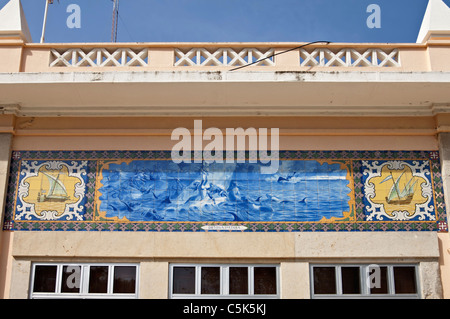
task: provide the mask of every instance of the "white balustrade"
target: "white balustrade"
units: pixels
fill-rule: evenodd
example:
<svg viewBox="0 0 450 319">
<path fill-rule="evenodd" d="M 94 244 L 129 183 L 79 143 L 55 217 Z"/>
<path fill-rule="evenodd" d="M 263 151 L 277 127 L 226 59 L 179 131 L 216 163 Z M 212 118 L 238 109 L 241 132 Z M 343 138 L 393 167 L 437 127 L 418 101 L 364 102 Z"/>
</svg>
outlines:
<svg viewBox="0 0 450 319">
<path fill-rule="evenodd" d="M 305 67 L 311 67 L 315 66 L 326 67 L 400 67 L 399 54 L 398 48 L 388 52 L 378 48 L 372 48 L 361 50 L 350 48 L 345 48 L 334 51 L 327 48 L 318 48 L 314 49 L 300 49 L 300 66 Z"/>
<path fill-rule="evenodd" d="M 148 49 L 144 49 L 116 48 L 112 49 L 100 48 L 95 48 L 87 50 L 79 48 L 59 49 L 61 50 L 51 49 L 51 56 L 50 67 L 132 67 L 140 67 L 148 65 Z"/>
<path fill-rule="evenodd" d="M 175 49 L 175 66 L 240 66 L 252 63 L 256 63 L 253 65 L 266 66 L 274 66 L 275 64 L 273 57 L 274 49 L 268 49 L 263 52 L 255 48 L 244 48 L 240 50 L 236 50 L 231 48 L 220 48 L 213 50 L 209 50 L 205 48 L 192 48 L 184 52 L 179 49 Z"/>
<path fill-rule="evenodd" d="M 339 48 L 317 47 L 315 48 L 303 48 L 298 50 L 299 56 L 299 67 L 377 67 L 381 68 L 394 67 L 400 67 L 399 49 L 365 48 Z M 236 48 L 226 47 L 212 48 L 197 47 L 193 48 L 173 48 L 173 65 L 166 65 L 166 67 L 198 67 L 211 66 L 215 67 L 228 66 L 243 66 L 249 64 L 268 67 L 283 66 L 276 64 L 275 49 L 271 48 L 264 49 L 254 48 Z M 50 67 L 149 67 L 149 48 L 65 48 L 63 49 L 51 49 Z"/>
</svg>

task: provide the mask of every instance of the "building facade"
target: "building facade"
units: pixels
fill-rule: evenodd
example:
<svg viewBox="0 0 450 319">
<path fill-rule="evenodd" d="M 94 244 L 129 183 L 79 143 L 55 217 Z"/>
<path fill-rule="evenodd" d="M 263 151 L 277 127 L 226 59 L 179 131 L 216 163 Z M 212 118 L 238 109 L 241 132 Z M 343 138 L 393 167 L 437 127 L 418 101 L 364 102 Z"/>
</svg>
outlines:
<svg viewBox="0 0 450 319">
<path fill-rule="evenodd" d="M 440 0 L 430 0 L 416 44 L 289 43 L 133 43 L 33 44 L 19 0 L 11 0 L 0 12 L 0 181 L 2 229 L 0 233 L 0 295 L 4 298 L 94 297 L 111 298 L 347 298 L 450 298 L 450 244 L 448 231 L 450 136 L 450 9 Z"/>
</svg>

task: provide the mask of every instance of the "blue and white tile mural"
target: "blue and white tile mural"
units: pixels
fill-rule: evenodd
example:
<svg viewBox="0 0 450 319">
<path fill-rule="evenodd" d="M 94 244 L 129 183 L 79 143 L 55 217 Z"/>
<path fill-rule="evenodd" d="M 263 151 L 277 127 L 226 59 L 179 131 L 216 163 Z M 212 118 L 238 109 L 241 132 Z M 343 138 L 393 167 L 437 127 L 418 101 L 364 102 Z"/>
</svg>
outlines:
<svg viewBox="0 0 450 319">
<path fill-rule="evenodd" d="M 167 160 L 137 160 L 127 163 L 109 164 L 107 169 L 103 169 L 99 189 L 100 211 L 105 212 L 105 218 L 115 217 L 132 221 L 316 221 L 333 217 L 342 218 L 343 212 L 350 211 L 351 193 L 350 182 L 347 178 L 348 172 L 338 164 L 319 163 L 313 160 L 298 161 L 294 160 L 283 161 L 277 174 L 261 174 L 257 164 L 247 163 L 177 164 Z"/>
<path fill-rule="evenodd" d="M 74 152 L 52 151 L 15 151 L 12 156 L 10 178 L 4 224 L 4 230 L 79 231 L 222 231 L 447 231 L 446 213 L 443 195 L 439 154 L 433 151 L 396 152 L 388 151 L 367 152 L 339 151 L 328 152 L 300 151 L 281 151 L 278 172 L 271 174 L 262 174 L 260 164 L 247 162 L 239 163 L 174 163 L 166 151 L 97 151 Z"/>
</svg>

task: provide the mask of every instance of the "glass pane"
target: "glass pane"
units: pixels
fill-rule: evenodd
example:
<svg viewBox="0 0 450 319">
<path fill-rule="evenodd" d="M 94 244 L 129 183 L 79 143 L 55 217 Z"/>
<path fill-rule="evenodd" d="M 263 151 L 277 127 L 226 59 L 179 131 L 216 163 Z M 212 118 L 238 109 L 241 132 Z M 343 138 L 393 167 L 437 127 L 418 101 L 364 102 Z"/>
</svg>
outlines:
<svg viewBox="0 0 450 319">
<path fill-rule="evenodd" d="M 35 272 L 34 279 L 33 292 L 50 292 L 55 293 L 56 284 L 57 266 L 35 266 Z"/>
<path fill-rule="evenodd" d="M 369 274 L 368 272 L 369 279 L 369 283 L 370 293 L 373 294 L 387 294 L 388 292 L 387 271 L 387 267 L 381 267 L 377 268 L 369 269 Z"/>
<path fill-rule="evenodd" d="M 108 266 L 90 266 L 89 287 L 89 293 L 107 293 L 108 285 Z"/>
<path fill-rule="evenodd" d="M 248 267 L 230 267 L 229 270 L 229 293 L 232 294 L 248 294 Z"/>
<path fill-rule="evenodd" d="M 277 282 L 276 275 L 276 267 L 254 267 L 254 294 L 277 294 L 276 280 Z"/>
<path fill-rule="evenodd" d="M 184 294 L 195 294 L 195 267 L 173 267 L 173 293 Z"/>
<path fill-rule="evenodd" d="M 218 267 L 202 267 L 201 270 L 201 294 L 220 294 L 220 268 Z"/>
<path fill-rule="evenodd" d="M 114 274 L 113 293 L 135 293 L 136 281 L 136 266 L 114 266 Z"/>
<path fill-rule="evenodd" d="M 415 267 L 394 267 L 394 275 L 395 293 L 398 294 L 409 294 L 407 293 L 416 294 Z"/>
<path fill-rule="evenodd" d="M 313 267 L 314 285 L 314 294 L 336 294 L 336 278 L 335 267 Z"/>
<path fill-rule="evenodd" d="M 343 294 L 360 294 L 360 268 L 358 267 L 342 267 L 341 269 L 342 281 L 342 290 Z"/>
<path fill-rule="evenodd" d="M 80 291 L 81 268 L 81 266 L 77 265 L 68 265 L 63 267 L 62 279 L 61 286 L 61 292 L 64 293 L 79 293 Z"/>
</svg>

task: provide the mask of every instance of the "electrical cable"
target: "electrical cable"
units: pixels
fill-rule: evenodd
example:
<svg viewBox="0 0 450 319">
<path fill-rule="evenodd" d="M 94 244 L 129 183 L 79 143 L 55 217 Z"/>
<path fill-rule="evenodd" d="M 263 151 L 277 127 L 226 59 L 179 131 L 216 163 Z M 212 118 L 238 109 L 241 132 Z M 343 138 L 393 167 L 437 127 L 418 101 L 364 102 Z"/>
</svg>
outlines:
<svg viewBox="0 0 450 319">
<path fill-rule="evenodd" d="M 315 41 L 293 48 L 280 52 L 273 54 L 272 55 L 258 60 L 248 64 L 234 68 L 228 71 L 234 71 L 251 65 L 256 64 L 267 59 L 269 59 L 281 54 L 282 54 L 295 50 L 314 44 L 319 43 L 324 43 L 329 44 L 332 42 L 328 41 Z"/>
</svg>

